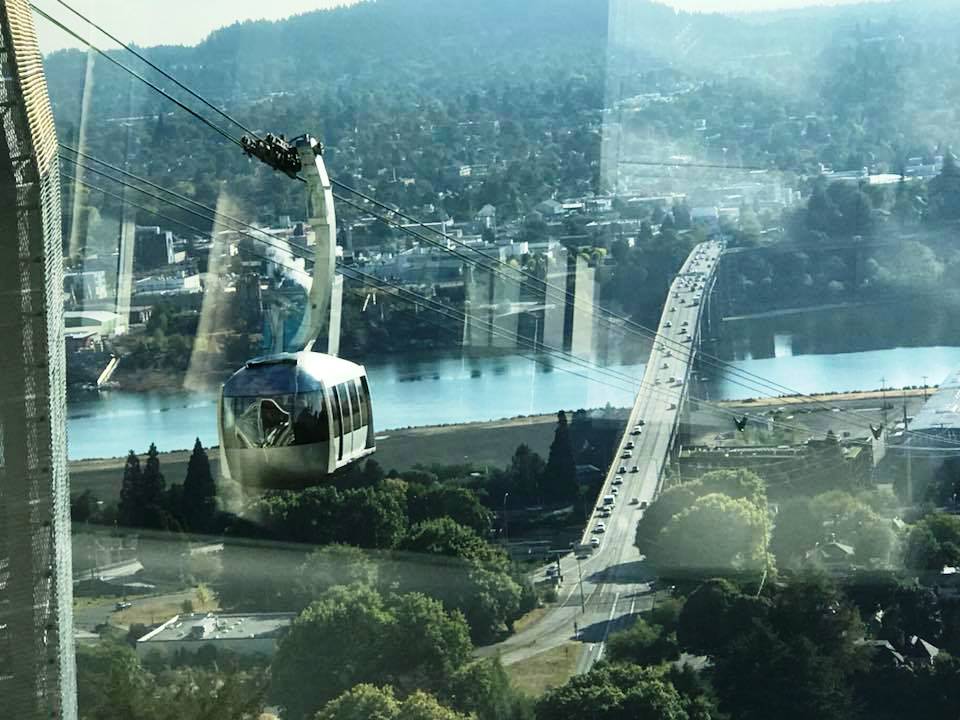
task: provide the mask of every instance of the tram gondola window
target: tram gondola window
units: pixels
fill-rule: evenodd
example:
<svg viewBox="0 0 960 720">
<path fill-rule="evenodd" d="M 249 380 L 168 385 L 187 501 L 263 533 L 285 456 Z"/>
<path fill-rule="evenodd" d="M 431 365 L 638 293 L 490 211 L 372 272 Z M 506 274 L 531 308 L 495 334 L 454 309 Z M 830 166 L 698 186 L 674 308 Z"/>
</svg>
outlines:
<svg viewBox="0 0 960 720">
<path fill-rule="evenodd" d="M 330 396 L 331 402 L 331 409 L 333 428 L 333 436 L 338 442 L 339 447 L 338 452 L 338 459 L 342 459 L 343 455 L 343 436 L 342 415 L 339 395 L 336 391 L 336 388 L 331 388 Z"/>
<path fill-rule="evenodd" d="M 353 431 L 353 425 L 348 394 L 343 383 L 334 387 L 339 399 L 343 424 L 343 434 L 345 435 Z"/>
<path fill-rule="evenodd" d="M 318 392 L 300 395 L 297 399 L 297 407 L 295 411 L 294 429 L 295 441 L 297 445 L 329 442 L 328 418 L 322 392 Z"/>
<path fill-rule="evenodd" d="M 357 390 L 356 381 L 348 381 L 347 386 L 351 402 L 352 412 L 352 426 L 355 431 L 363 426 L 363 416 L 361 411 L 360 402 Z"/>
<path fill-rule="evenodd" d="M 372 413 L 372 408 L 370 394 L 367 377 L 365 375 L 360 377 L 361 387 L 361 398 L 364 405 L 365 416 L 364 419 L 365 420 L 364 425 L 371 428 L 373 424 Z"/>
</svg>

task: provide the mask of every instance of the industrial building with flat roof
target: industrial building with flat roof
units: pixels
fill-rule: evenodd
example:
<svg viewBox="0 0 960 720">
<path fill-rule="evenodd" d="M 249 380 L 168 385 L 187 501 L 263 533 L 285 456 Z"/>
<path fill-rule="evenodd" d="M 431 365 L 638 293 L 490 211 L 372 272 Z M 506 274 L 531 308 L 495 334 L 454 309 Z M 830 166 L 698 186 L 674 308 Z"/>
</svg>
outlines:
<svg viewBox="0 0 960 720">
<path fill-rule="evenodd" d="M 939 388 L 927 401 L 909 425 L 909 430 L 918 433 L 923 433 L 923 442 L 917 442 L 921 439 L 915 436 L 911 438 L 913 444 L 929 445 L 936 438 L 946 441 L 946 445 L 952 445 L 960 439 L 960 369 L 953 372 L 940 384 Z"/>
<path fill-rule="evenodd" d="M 155 652 L 165 655 L 172 655 L 179 651 L 196 652 L 206 645 L 240 654 L 272 656 L 281 638 L 286 634 L 296 615 L 292 613 L 226 614 L 206 613 L 178 614 L 137 640 L 137 654 L 141 659 Z"/>
</svg>

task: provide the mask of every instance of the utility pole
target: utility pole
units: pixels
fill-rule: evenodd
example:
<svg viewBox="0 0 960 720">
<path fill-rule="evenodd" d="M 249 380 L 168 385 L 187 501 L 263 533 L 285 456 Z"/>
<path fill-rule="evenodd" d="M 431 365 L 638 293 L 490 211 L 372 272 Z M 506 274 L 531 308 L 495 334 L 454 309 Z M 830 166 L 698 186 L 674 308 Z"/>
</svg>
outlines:
<svg viewBox="0 0 960 720">
<path fill-rule="evenodd" d="M 928 383 L 927 385 L 928 376 L 922 376 L 923 384 L 923 399 L 925 403 L 927 400 L 927 395 Z"/>
<path fill-rule="evenodd" d="M 886 380 L 883 376 L 881 380 L 882 414 L 884 427 L 887 425 L 887 412 L 885 396 L 885 384 Z"/>
<path fill-rule="evenodd" d="M 908 432 L 908 428 L 909 422 L 907 414 L 906 394 L 904 391 L 903 419 L 904 425 L 904 435 L 906 447 L 906 474 L 907 496 L 908 504 L 913 505 L 912 469 L 912 459 L 910 447 L 912 440 Z"/>
<path fill-rule="evenodd" d="M 585 614 L 585 602 L 583 590 L 582 570 L 579 556 L 576 556 L 577 565 L 578 569 L 579 585 L 579 590 L 581 602 L 581 610 L 582 614 Z"/>
</svg>

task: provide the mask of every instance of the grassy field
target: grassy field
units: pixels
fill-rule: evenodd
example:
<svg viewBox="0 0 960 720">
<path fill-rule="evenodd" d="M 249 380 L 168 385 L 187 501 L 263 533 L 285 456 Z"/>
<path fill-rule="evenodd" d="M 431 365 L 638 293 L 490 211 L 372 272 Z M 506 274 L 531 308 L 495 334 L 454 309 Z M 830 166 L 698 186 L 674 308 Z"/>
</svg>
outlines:
<svg viewBox="0 0 960 720">
<path fill-rule="evenodd" d="M 212 596 L 204 603 L 199 602 L 196 591 L 177 595 L 135 599 L 132 607 L 114 614 L 111 621 L 113 624 L 127 626 L 137 623 L 152 624 L 165 621 L 175 615 L 183 612 L 183 601 L 189 599 L 192 604 L 194 612 L 208 612 L 220 610 L 216 596 Z"/>
<path fill-rule="evenodd" d="M 523 442 L 546 458 L 557 420 L 554 415 L 548 415 L 511 420 L 388 431 L 378 436 L 376 453 L 373 457 L 386 470 L 394 469 L 402 471 L 416 465 L 471 463 L 476 466 L 504 467 L 508 465 L 516 447 Z M 116 501 L 119 496 L 125 458 L 70 462 L 71 494 L 79 494 L 89 489 L 102 501 Z M 161 453 L 161 468 L 168 484 L 184 482 L 190 452 Z M 212 449 L 209 454 L 214 475 L 219 474 L 219 453 Z"/>
<path fill-rule="evenodd" d="M 573 676 L 582 645 L 571 642 L 543 652 L 511 665 L 506 668 L 514 684 L 525 693 L 533 697 L 539 697 L 547 691 L 563 684 Z"/>
</svg>

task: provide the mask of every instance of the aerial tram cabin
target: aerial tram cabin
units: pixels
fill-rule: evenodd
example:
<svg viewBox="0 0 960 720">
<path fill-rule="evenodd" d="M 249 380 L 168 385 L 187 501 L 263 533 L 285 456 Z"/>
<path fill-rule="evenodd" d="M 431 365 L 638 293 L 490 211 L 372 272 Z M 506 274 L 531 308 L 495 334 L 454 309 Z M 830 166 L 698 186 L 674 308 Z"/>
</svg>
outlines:
<svg viewBox="0 0 960 720">
<path fill-rule="evenodd" d="M 248 489 L 298 489 L 319 483 L 336 470 L 373 453 L 375 449 L 371 399 L 364 366 L 325 354 L 305 351 L 251 359 L 224 384 L 220 401 L 220 445 L 230 477 Z"/>
<path fill-rule="evenodd" d="M 272 354 L 247 361 L 222 387 L 218 411 L 222 475 L 254 493 L 270 489 L 298 489 L 323 483 L 333 472 L 375 452 L 372 405 L 366 372 L 363 366 L 338 358 L 342 280 L 335 272 L 336 236 L 332 188 L 322 157 L 322 145 L 306 135 L 289 142 L 269 134 L 262 138 L 243 138 L 246 152 L 307 185 L 307 215 L 316 240 L 313 246 L 313 271 L 299 324 L 290 338 L 285 337 L 284 322 L 271 322 Z M 282 298 L 271 298 L 267 310 L 276 320 L 289 310 Z"/>
</svg>

